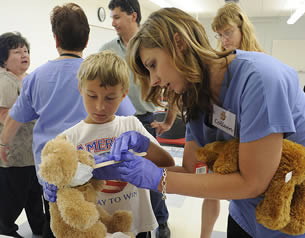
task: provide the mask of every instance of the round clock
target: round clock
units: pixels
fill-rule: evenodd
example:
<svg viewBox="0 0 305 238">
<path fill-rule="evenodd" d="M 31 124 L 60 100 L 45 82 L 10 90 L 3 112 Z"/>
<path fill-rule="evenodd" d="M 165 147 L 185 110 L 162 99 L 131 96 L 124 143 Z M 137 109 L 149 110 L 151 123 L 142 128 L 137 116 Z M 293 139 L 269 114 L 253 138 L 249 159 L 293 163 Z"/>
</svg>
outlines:
<svg viewBox="0 0 305 238">
<path fill-rule="evenodd" d="M 104 8 L 103 7 L 99 7 L 97 13 L 99 21 L 101 22 L 105 21 L 106 17 L 106 13 Z"/>
</svg>

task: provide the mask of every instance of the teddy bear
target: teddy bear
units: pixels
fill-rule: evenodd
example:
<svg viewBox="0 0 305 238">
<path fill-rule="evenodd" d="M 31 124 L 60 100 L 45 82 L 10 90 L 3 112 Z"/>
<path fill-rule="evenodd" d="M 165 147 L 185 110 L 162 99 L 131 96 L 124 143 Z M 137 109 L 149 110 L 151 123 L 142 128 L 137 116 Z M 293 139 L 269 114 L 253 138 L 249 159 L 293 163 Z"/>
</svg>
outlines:
<svg viewBox="0 0 305 238">
<path fill-rule="evenodd" d="M 259 223 L 268 228 L 274 230 L 279 230 L 284 233 L 291 235 L 299 235 L 305 233 L 305 153 L 305 147 L 294 142 L 284 139 L 282 149 L 282 156 L 279 166 L 268 187 L 264 194 L 263 198 L 256 207 L 256 218 Z M 235 139 L 228 141 L 218 141 L 208 144 L 203 147 L 199 148 L 196 152 L 197 159 L 207 165 L 209 169 L 216 173 L 224 174 L 233 173 L 239 170 L 238 163 L 239 141 Z"/>
<path fill-rule="evenodd" d="M 109 215 L 104 209 L 96 205 L 97 192 L 102 189 L 105 181 L 93 179 L 91 174 L 85 174 L 90 180 L 84 184 L 73 183 L 74 177 L 80 165 L 91 168 L 91 170 L 85 170 L 87 173 L 93 170 L 95 163 L 94 157 L 88 152 L 83 150 L 77 150 L 71 143 L 67 141 L 65 135 L 60 135 L 53 139 L 47 142 L 42 151 L 41 157 L 42 161 L 39 167 L 39 174 L 42 179 L 50 184 L 57 185 L 57 199 L 55 203 L 50 203 L 51 228 L 56 237 L 91 238 L 101 238 L 106 237 L 107 233 L 122 232 L 130 237 L 135 237 L 130 231 L 132 220 L 132 215 L 127 211 L 116 211 L 113 215 Z"/>
</svg>

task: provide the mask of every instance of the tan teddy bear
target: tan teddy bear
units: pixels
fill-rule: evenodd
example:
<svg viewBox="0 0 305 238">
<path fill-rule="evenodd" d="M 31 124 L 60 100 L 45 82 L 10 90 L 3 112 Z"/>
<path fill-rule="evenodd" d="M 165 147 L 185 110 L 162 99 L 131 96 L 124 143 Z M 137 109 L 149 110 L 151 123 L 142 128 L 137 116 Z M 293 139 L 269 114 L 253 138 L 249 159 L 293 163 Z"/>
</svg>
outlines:
<svg viewBox="0 0 305 238">
<path fill-rule="evenodd" d="M 264 199 L 256 206 L 256 218 L 259 223 L 272 230 L 279 230 L 284 233 L 292 235 L 299 235 L 305 233 L 305 147 L 301 145 L 288 140 L 283 140 L 282 157 L 279 166 L 268 187 L 264 194 Z M 238 162 L 239 143 L 238 140 L 231 140 L 226 142 L 218 141 L 208 144 L 201 148 L 196 153 L 197 159 L 207 164 L 209 169 L 216 173 L 225 174 L 231 173 L 239 171 Z"/>
<path fill-rule="evenodd" d="M 57 199 L 55 203 L 50 203 L 51 228 L 56 237 L 60 238 L 64 237 L 79 238 L 77 237 L 88 238 L 105 238 L 107 233 L 122 232 L 126 233 L 131 237 L 135 237 L 129 232 L 132 222 L 132 217 L 129 211 L 117 211 L 111 216 L 96 203 L 97 191 L 100 191 L 104 184 L 104 181 L 91 179 L 85 184 L 74 187 L 71 184 L 73 179 L 80 164 L 94 168 L 95 166 L 95 161 L 92 155 L 86 151 L 76 149 L 71 143 L 66 140 L 65 136 L 58 136 L 54 139 L 49 141 L 44 147 L 42 151 L 42 160 L 39 172 L 41 178 L 50 184 L 56 185 L 58 189 L 57 194 Z"/>
</svg>

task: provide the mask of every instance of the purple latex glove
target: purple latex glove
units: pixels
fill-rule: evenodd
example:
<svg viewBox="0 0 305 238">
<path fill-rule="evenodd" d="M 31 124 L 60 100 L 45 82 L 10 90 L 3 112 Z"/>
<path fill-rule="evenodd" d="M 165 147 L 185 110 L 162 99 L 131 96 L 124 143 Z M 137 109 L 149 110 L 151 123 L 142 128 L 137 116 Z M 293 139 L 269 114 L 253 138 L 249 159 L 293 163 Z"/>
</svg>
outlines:
<svg viewBox="0 0 305 238">
<path fill-rule="evenodd" d="M 150 143 L 150 139 L 143 135 L 135 131 L 127 131 L 129 132 L 122 133 L 115 141 L 112 146 L 111 150 L 111 154 L 114 155 L 119 155 L 123 152 L 127 152 L 130 148 L 131 149 L 135 152 L 139 153 L 143 152 L 147 152 Z"/>
<path fill-rule="evenodd" d="M 118 168 L 118 164 L 113 164 L 107 166 L 94 169 L 92 173 L 94 178 L 96 179 L 105 180 L 120 180 L 120 175 L 117 168 Z M 104 155 L 94 155 L 95 163 L 97 164 L 113 160 L 116 158 L 108 154 L 106 156 L 106 154 Z"/>
<path fill-rule="evenodd" d="M 138 187 L 158 191 L 158 186 L 162 177 L 163 169 L 158 167 L 151 161 L 139 156 L 137 156 L 130 152 L 126 152 L 121 154 L 120 158 L 122 162 L 115 165 L 118 165 L 116 172 L 118 172 L 120 176 L 119 180 L 128 182 Z"/>
<path fill-rule="evenodd" d="M 43 193 L 45 200 L 49 201 L 50 202 L 56 202 L 57 196 L 57 186 L 52 184 L 47 183 L 49 182 L 44 182 L 43 185 Z"/>
</svg>

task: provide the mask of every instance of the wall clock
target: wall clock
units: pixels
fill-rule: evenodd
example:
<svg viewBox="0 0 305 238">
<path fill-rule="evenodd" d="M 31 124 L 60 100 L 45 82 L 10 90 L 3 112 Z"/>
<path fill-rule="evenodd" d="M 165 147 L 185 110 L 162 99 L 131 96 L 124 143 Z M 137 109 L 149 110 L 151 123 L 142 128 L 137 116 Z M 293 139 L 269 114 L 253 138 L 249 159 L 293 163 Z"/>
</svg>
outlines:
<svg viewBox="0 0 305 238">
<path fill-rule="evenodd" d="M 106 18 L 106 12 L 104 8 L 105 7 L 99 7 L 97 13 L 98 18 L 100 22 L 104 22 Z"/>
</svg>

